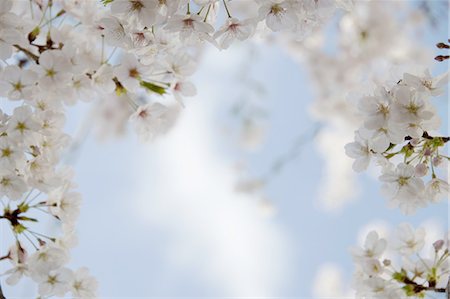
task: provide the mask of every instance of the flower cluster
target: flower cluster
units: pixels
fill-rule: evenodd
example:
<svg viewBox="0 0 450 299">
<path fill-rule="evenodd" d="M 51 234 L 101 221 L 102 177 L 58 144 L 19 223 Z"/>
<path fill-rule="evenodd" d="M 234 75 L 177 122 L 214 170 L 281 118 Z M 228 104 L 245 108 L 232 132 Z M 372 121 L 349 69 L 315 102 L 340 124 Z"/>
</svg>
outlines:
<svg viewBox="0 0 450 299">
<path fill-rule="evenodd" d="M 110 5 L 112 16 L 104 19 L 106 30 L 110 32 L 109 37 L 122 44 L 126 44 L 132 48 L 139 44 L 144 47 L 155 43 L 155 35 L 159 36 L 174 32 L 180 40 L 195 43 L 202 41 L 207 41 L 220 48 L 226 49 L 236 40 L 242 41 L 248 39 L 255 31 L 259 24 L 264 25 L 272 31 L 290 31 L 302 36 L 331 17 L 337 7 L 350 7 L 351 1 L 339 1 L 329 0 L 323 1 L 309 0 L 305 1 L 285 0 L 258 0 L 239 3 L 246 8 L 240 7 L 233 12 L 234 5 L 232 1 L 226 0 L 180 0 L 168 1 L 146 0 L 103 0 L 105 4 Z M 216 26 L 216 20 L 220 13 L 221 6 L 226 14 L 226 19 Z M 247 11 L 246 18 L 238 18 L 232 15 L 241 13 Z"/>
<path fill-rule="evenodd" d="M 285 38 L 282 43 L 288 51 L 302 66 L 307 68 L 315 95 L 309 109 L 313 118 L 321 122 L 324 128 L 318 133 L 316 145 L 325 162 L 325 169 L 322 175 L 321 189 L 318 200 L 325 210 L 338 210 L 359 198 L 358 189 L 357 174 L 352 168 L 352 163 L 343 150 L 330 151 L 330 148 L 343 148 L 353 136 L 355 128 L 360 126 L 362 118 L 357 109 L 358 94 L 369 89 L 362 82 L 383 82 L 387 76 L 397 69 L 403 70 L 413 65 L 428 65 L 430 60 L 429 48 L 417 38 L 423 28 L 424 13 L 415 6 L 405 2 L 391 2 L 387 8 L 386 3 L 378 1 L 356 1 L 351 11 L 344 14 L 338 19 L 335 37 L 331 39 L 327 30 L 318 30 L 301 42 L 295 42 L 290 38 Z M 337 181 L 336 177 L 347 178 Z M 408 30 L 399 30 L 399 28 L 408 28 Z M 402 10 L 402 17 L 397 13 Z"/>
<path fill-rule="evenodd" d="M 425 255 L 421 253 L 425 245 L 426 231 L 422 228 L 415 229 L 408 224 L 404 223 L 398 226 L 396 240 L 389 244 L 386 239 L 380 237 L 376 231 L 371 231 L 367 236 L 363 247 L 352 247 L 352 253 L 356 268 L 354 279 L 354 286 L 357 298 L 390 298 L 394 299 L 407 297 L 422 298 L 432 293 L 445 293 L 449 277 L 449 255 L 448 242 L 441 240 L 434 241 L 431 255 Z M 395 260 L 386 258 L 388 246 L 398 255 Z"/>
<path fill-rule="evenodd" d="M 448 182 L 444 179 L 438 177 L 437 167 L 446 165 L 445 161 L 450 158 L 442 154 L 442 149 L 449 140 L 449 137 L 431 136 L 432 131 L 439 129 L 440 125 L 440 119 L 430 99 L 443 93 L 445 85 L 448 81 L 448 73 L 433 78 L 428 72 L 422 75 L 404 74 L 401 80 L 389 87 L 379 86 L 373 95 L 364 97 L 360 100 L 358 107 L 364 118 L 364 124 L 355 134 L 355 141 L 345 146 L 347 155 L 355 159 L 353 166 L 355 171 L 362 171 L 366 169 L 374 157 L 382 168 L 382 174 L 379 178 L 383 183 L 382 192 L 390 201 L 391 207 L 398 207 L 406 214 L 412 214 L 418 208 L 434 202 L 438 202 L 447 195 L 449 188 Z M 425 184 L 423 179 L 432 176 Z M 391 160 L 400 159 L 395 163 Z"/>
<path fill-rule="evenodd" d="M 85 268 L 73 271 L 64 266 L 69 260 L 69 251 L 75 244 L 75 224 L 79 211 L 81 195 L 73 190 L 74 186 L 70 169 L 59 166 L 60 157 L 69 141 L 69 137 L 62 131 L 65 117 L 61 105 L 56 101 L 34 100 L 31 95 L 40 93 L 33 89 L 39 89 L 39 79 L 46 79 L 34 73 L 31 77 L 31 71 L 20 69 L 14 66 L 9 66 L 3 72 L 3 80 L 18 80 L 10 90 L 3 89 L 18 99 L 26 100 L 24 104 L 15 108 L 10 116 L 0 111 L 0 195 L 3 208 L 0 219 L 8 222 L 15 241 L 5 255 L 0 260 L 12 262 L 10 268 L 3 274 L 7 276 L 6 282 L 13 286 L 24 276 L 31 277 L 39 286 L 40 296 L 63 295 L 70 291 L 75 297 L 91 297 L 95 295 L 96 283 Z M 54 237 L 39 230 L 38 222 L 42 222 L 47 216 L 61 222 L 62 230 L 60 236 Z M 27 92 L 27 84 L 33 85 Z"/>
<path fill-rule="evenodd" d="M 70 142 L 70 137 L 63 132 L 65 120 L 65 104 L 72 104 L 81 99 L 88 100 L 95 82 L 95 77 L 90 75 L 98 64 L 92 64 L 99 52 L 75 43 L 77 35 L 61 34 L 66 28 L 53 28 L 46 33 L 44 37 L 39 33 L 42 24 L 45 20 L 45 13 L 36 20 L 40 24 L 33 27 L 33 23 L 22 20 L 32 20 L 17 14 L 14 5 L 23 5 L 7 0 L 0 3 L 1 40 L 0 55 L 4 62 L 3 66 L 0 70 L 0 96 L 7 98 L 9 102 L 0 111 L 0 200 L 2 204 L 0 215 L 0 224 L 9 226 L 13 241 L 7 252 L 1 252 L 0 262 L 11 262 L 5 273 L 7 284 L 15 285 L 24 277 L 28 277 L 38 284 L 40 296 L 63 296 L 69 292 L 75 297 L 94 297 L 96 292 L 96 281 L 84 267 L 74 271 L 68 268 L 69 252 L 76 244 L 75 227 L 81 201 L 81 195 L 74 191 L 75 185 L 72 181 L 73 174 L 70 169 L 61 165 L 61 158 Z M 43 229 L 43 223 L 51 220 L 56 221 L 61 229 L 57 233 Z M 33 4 L 31 8 L 36 9 L 37 4 Z M 6 235 L 1 238 L 7 240 Z"/>
<path fill-rule="evenodd" d="M 12 265 L 6 272 L 8 284 L 15 284 L 24 277 L 29 277 L 38 284 L 40 296 L 64 296 L 70 291 L 74 297 L 93 297 L 96 291 L 96 283 L 84 267 L 76 272 L 66 268 L 69 258 L 69 251 L 75 244 L 75 225 L 81 202 L 81 196 L 75 192 L 71 171 L 62 165 L 61 160 L 71 141 L 70 137 L 63 132 L 67 107 L 81 101 L 97 101 L 96 118 L 103 119 L 104 127 L 114 133 L 120 131 L 128 120 L 133 124 L 140 138 L 145 140 L 152 139 L 167 131 L 176 120 L 185 97 L 196 95 L 196 88 L 188 79 L 194 73 L 201 46 L 206 41 L 222 49 L 228 48 L 235 40 L 248 40 L 258 29 L 267 28 L 273 31 L 285 30 L 303 35 L 330 17 L 337 7 L 347 7 L 351 1 L 324 1 L 262 0 L 241 3 L 241 8 L 229 1 L 207 0 L 113 0 L 91 1 L 55 0 L 30 2 L 5 0 L 0 2 L 0 96 L 8 99 L 8 106 L 0 110 L 0 198 L 4 207 L 0 219 L 10 227 L 14 241 L 9 250 L 1 256 L 1 261 L 10 261 Z M 53 232 L 42 231 L 43 216 L 57 221 L 62 229 L 58 236 Z M 221 22 L 215 22 L 222 14 L 226 18 Z M 243 11 L 248 12 L 248 17 L 240 17 Z"/>
</svg>

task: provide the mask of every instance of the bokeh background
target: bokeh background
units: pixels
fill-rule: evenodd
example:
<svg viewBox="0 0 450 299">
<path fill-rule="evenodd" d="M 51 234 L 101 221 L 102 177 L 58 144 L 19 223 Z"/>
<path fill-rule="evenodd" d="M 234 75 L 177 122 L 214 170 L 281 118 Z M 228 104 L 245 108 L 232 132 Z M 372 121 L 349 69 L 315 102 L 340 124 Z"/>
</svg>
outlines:
<svg viewBox="0 0 450 299">
<path fill-rule="evenodd" d="M 100 297 L 209 298 L 244 297 L 309 298 L 349 298 L 353 267 L 349 247 L 359 243 L 369 230 L 376 228 L 387 233 L 399 223 L 407 222 L 428 227 L 431 242 L 448 229 L 448 202 L 432 205 L 406 218 L 398 209 L 390 210 L 380 193 L 376 170 L 371 170 L 361 175 L 347 174 L 333 170 L 324 160 L 324 154 L 332 156 L 336 166 L 352 164 L 343 154 L 344 149 L 328 135 L 321 135 L 328 127 L 312 116 L 310 107 L 318 92 L 306 68 L 278 43 L 260 40 L 236 45 L 225 52 L 206 46 L 193 80 L 199 92 L 196 97 L 188 99 L 175 127 L 164 136 L 148 144 L 140 144 L 132 130 L 120 138 L 102 141 L 82 123 L 91 110 L 91 104 L 81 104 L 71 109 L 66 129 L 75 135 L 82 134 L 82 143 L 68 159 L 75 169 L 77 182 L 84 199 L 78 226 L 79 244 L 72 253 L 71 266 L 87 265 L 100 282 Z M 448 64 L 433 62 L 433 57 L 441 53 L 433 45 L 448 38 L 448 21 L 442 19 L 436 25 L 424 24 L 424 33 L 416 38 L 425 47 L 429 47 L 432 73 L 438 74 L 448 69 Z M 444 122 L 442 134 L 448 134 L 448 92 L 436 102 Z M 325 29 L 327 40 L 335 40 L 337 18 Z M 27 297 L 35 292 L 24 284 L 14 295 Z M 332 44 L 328 52 L 333 55 Z"/>
</svg>

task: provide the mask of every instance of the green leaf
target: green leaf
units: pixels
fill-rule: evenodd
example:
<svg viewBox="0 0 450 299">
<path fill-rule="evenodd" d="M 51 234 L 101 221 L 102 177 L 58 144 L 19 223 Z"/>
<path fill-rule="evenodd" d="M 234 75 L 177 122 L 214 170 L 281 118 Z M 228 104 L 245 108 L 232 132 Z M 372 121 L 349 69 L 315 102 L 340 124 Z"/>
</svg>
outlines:
<svg viewBox="0 0 450 299">
<path fill-rule="evenodd" d="M 102 4 L 105 6 L 106 6 L 114 1 L 115 0 L 101 0 Z"/>
<path fill-rule="evenodd" d="M 140 84 L 143 87 L 152 92 L 162 95 L 166 93 L 166 89 L 163 87 L 157 85 L 150 82 L 145 81 L 141 81 Z"/>
</svg>

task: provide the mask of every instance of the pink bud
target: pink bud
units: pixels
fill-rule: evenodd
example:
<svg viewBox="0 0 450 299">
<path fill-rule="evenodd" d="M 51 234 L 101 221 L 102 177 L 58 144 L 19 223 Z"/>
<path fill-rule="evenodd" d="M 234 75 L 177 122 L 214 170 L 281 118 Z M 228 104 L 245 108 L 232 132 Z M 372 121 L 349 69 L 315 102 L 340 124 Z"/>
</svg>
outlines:
<svg viewBox="0 0 450 299">
<path fill-rule="evenodd" d="M 435 251 L 437 251 L 441 250 L 444 244 L 444 241 L 443 240 L 439 240 L 433 243 L 433 248 L 434 246 Z"/>
<path fill-rule="evenodd" d="M 423 154 L 425 155 L 423 156 L 430 156 L 432 153 L 433 152 L 432 149 L 428 148 L 426 148 Z"/>
<path fill-rule="evenodd" d="M 436 157 L 434 157 L 432 161 L 433 165 L 433 166 L 437 167 L 441 164 L 443 160 L 442 157 L 438 156 Z"/>
<path fill-rule="evenodd" d="M 428 167 L 425 163 L 421 163 L 417 165 L 416 164 L 415 171 L 415 176 L 417 177 L 421 177 L 425 176 L 428 172 Z"/>
</svg>

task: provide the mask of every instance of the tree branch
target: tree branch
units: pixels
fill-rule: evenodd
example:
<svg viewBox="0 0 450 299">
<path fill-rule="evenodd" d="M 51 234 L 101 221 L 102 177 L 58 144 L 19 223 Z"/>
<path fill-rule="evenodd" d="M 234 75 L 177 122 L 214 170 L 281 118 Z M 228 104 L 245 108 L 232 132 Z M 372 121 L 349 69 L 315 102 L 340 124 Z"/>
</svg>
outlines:
<svg viewBox="0 0 450 299">
<path fill-rule="evenodd" d="M 3 293 L 1 285 L 1 282 L 0 285 L 0 299 L 6 299 L 6 298 Z"/>
<path fill-rule="evenodd" d="M 450 299 L 450 277 L 447 284 L 446 291 L 447 299 Z"/>
<path fill-rule="evenodd" d="M 25 53 L 28 57 L 32 59 L 37 63 L 39 63 L 38 60 L 39 62 L 39 57 L 28 50 L 20 46 L 21 45 L 14 44 L 13 46 L 19 50 Z"/>
</svg>

